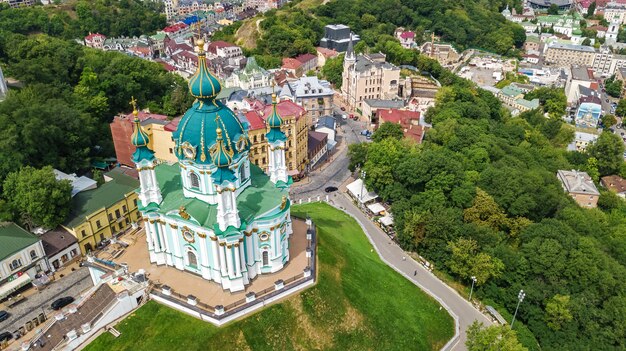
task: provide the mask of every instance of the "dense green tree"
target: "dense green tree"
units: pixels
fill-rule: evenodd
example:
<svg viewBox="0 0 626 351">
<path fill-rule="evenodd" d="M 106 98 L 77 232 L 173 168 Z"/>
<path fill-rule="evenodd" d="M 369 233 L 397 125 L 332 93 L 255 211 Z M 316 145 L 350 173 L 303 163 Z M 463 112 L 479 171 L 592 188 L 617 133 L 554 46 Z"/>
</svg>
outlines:
<svg viewBox="0 0 626 351">
<path fill-rule="evenodd" d="M 609 128 L 613 126 L 617 123 L 617 120 L 615 116 L 611 114 L 606 114 L 601 117 L 601 121 L 602 125 L 606 128 Z"/>
<path fill-rule="evenodd" d="M 573 317 L 569 309 L 570 300 L 570 296 L 566 295 L 561 295 L 557 294 L 547 303 L 545 311 L 547 324 L 551 329 L 556 330 L 560 330 L 564 324 L 571 321 Z"/>
<path fill-rule="evenodd" d="M 626 117 L 626 99 L 620 99 L 616 108 L 615 112 L 617 116 L 622 117 Z"/>
<path fill-rule="evenodd" d="M 595 143 L 588 147 L 588 154 L 597 159 L 598 170 L 601 176 L 610 175 L 619 173 L 624 162 L 623 158 L 624 150 L 624 144 L 620 137 L 610 132 L 603 132 L 596 141 Z"/>
<path fill-rule="evenodd" d="M 552 3 L 548 9 L 547 12 L 549 15 L 558 15 L 559 13 L 559 8 L 557 4 Z"/>
<path fill-rule="evenodd" d="M 465 280 L 469 280 L 473 275 L 476 279 L 476 284 L 481 285 L 491 278 L 498 277 L 504 268 L 502 261 L 483 252 L 478 252 L 478 246 L 475 240 L 460 238 L 455 241 L 447 245 L 451 252 L 451 257 L 448 266 L 450 270 Z"/>
<path fill-rule="evenodd" d="M 590 18 L 591 17 L 595 14 L 596 6 L 597 6 L 595 1 L 594 1 L 588 6 L 586 14 L 586 18 Z"/>
<path fill-rule="evenodd" d="M 32 229 L 32 225 L 53 228 L 63 222 L 69 213 L 70 207 L 72 186 L 69 180 L 56 180 L 52 167 L 45 167 L 41 169 L 37 169 L 30 167 L 25 167 L 8 175 L 3 184 L 3 197 L 15 212 L 15 217 L 18 221 Z"/>
<path fill-rule="evenodd" d="M 377 141 L 381 141 L 387 138 L 393 138 L 399 140 L 403 138 L 403 129 L 401 125 L 396 123 L 386 122 L 380 125 L 378 129 L 374 132 L 372 136 L 372 140 Z"/>
<path fill-rule="evenodd" d="M 487 327 L 477 321 L 476 321 L 467 329 L 467 338 L 466 345 L 469 351 L 525 351 L 529 350 L 526 348 L 518 341 L 516 333 L 507 325 L 494 325 Z"/>
<path fill-rule="evenodd" d="M 622 81 L 615 78 L 615 74 L 609 78 L 605 80 L 605 89 L 607 94 L 613 97 L 617 98 L 621 96 L 622 88 Z"/>
<path fill-rule="evenodd" d="M 340 89 L 342 84 L 342 78 L 344 58 L 344 53 L 334 58 L 327 59 L 324 66 L 322 68 L 322 74 L 324 78 L 334 85 L 335 89 Z"/>
<path fill-rule="evenodd" d="M 364 166 L 367 159 L 367 154 L 369 143 L 358 143 L 356 144 L 350 144 L 348 148 L 348 155 L 350 159 L 349 165 L 348 167 L 351 171 L 355 171 L 358 167 Z"/>
<path fill-rule="evenodd" d="M 553 88 L 549 88 L 539 88 L 532 91 L 526 94 L 524 98 L 531 100 L 535 98 L 538 98 L 543 108 L 544 112 L 548 113 L 552 117 L 556 118 L 560 118 L 564 115 L 567 104 L 567 100 L 565 95 L 563 89 Z"/>
</svg>

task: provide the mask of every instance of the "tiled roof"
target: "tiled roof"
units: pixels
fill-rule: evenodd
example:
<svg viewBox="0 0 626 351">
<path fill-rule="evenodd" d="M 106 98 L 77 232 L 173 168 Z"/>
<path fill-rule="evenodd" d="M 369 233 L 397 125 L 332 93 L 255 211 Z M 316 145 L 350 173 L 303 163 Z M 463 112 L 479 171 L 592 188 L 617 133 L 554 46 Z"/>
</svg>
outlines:
<svg viewBox="0 0 626 351">
<path fill-rule="evenodd" d="M 338 53 L 336 50 L 332 49 L 325 48 L 321 47 L 317 47 L 316 49 L 318 53 L 321 53 L 324 57 L 329 58 L 330 58 L 334 57 L 338 55 Z"/>
<path fill-rule="evenodd" d="M 49 231 L 40 236 L 42 240 L 45 253 L 48 257 L 53 256 L 77 242 L 77 239 L 70 233 L 61 227 L 60 226 L 53 230 Z"/>
<path fill-rule="evenodd" d="M 248 111 L 245 115 L 246 118 L 250 124 L 250 130 L 255 130 L 264 129 L 266 128 L 264 119 L 259 115 L 258 111 Z"/>
<path fill-rule="evenodd" d="M 85 40 L 90 40 L 90 41 L 97 37 L 101 37 L 105 39 L 106 39 L 106 36 L 102 34 L 98 33 L 91 33 L 85 37 Z"/>
<path fill-rule="evenodd" d="M 386 122 L 398 123 L 402 124 L 409 123 L 413 120 L 419 121 L 420 117 L 420 113 L 418 112 L 405 110 L 393 109 L 378 109 L 377 112 L 378 117 L 383 119 Z"/>
<path fill-rule="evenodd" d="M 281 117 L 295 116 L 296 120 L 299 120 L 300 117 L 304 115 L 306 111 L 300 106 L 293 102 L 289 100 L 284 100 L 277 103 L 277 111 Z M 264 107 L 262 116 L 264 117 L 270 115 L 272 111 L 272 106 L 273 105 L 269 104 Z"/>
<path fill-rule="evenodd" d="M 303 63 L 300 61 L 296 59 L 292 58 L 283 58 L 282 60 L 282 64 L 281 68 L 286 69 L 297 69 L 302 66 Z"/>
<path fill-rule="evenodd" d="M 411 31 L 406 31 L 400 34 L 400 36 L 401 38 L 406 39 L 414 38 L 415 37 L 415 33 Z"/>
<path fill-rule="evenodd" d="M 295 59 L 303 64 L 308 62 L 312 60 L 316 60 L 317 58 L 318 57 L 312 54 L 306 53 L 307 54 L 303 54 L 296 57 Z"/>
<path fill-rule="evenodd" d="M 570 171 L 564 170 L 558 170 L 558 177 L 567 191 L 568 193 L 581 194 L 596 195 L 600 195 L 595 185 L 589 175 L 585 172 L 574 170 Z"/>
<path fill-rule="evenodd" d="M 603 186 L 612 191 L 618 193 L 626 193 L 626 179 L 623 178 L 617 175 L 609 175 L 611 176 L 606 176 L 601 178 L 601 182 Z"/>
<path fill-rule="evenodd" d="M 176 117 L 169 122 L 164 128 L 164 130 L 171 131 L 175 131 L 180 121 L 181 117 L 179 116 L 180 117 Z"/>
</svg>

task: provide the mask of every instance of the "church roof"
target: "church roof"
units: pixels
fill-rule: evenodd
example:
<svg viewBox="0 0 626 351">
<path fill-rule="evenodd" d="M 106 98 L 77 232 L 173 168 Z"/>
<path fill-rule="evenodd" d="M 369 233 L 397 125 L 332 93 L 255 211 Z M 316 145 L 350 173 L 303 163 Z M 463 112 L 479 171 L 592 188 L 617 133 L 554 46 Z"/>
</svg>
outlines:
<svg viewBox="0 0 626 351">
<path fill-rule="evenodd" d="M 232 159 L 237 159 L 240 153 L 249 149 L 249 143 L 247 135 L 247 129 L 233 112 L 221 102 L 215 99 L 221 90 L 221 85 L 215 76 L 210 73 L 207 67 L 205 54 L 202 50 L 203 42 L 199 38 L 198 43 L 199 52 L 198 59 L 198 68 L 189 83 L 190 94 L 199 98 L 182 117 L 173 136 L 176 143 L 176 156 L 181 160 L 186 158 L 182 148 L 191 148 L 194 152 L 195 157 L 192 161 L 198 164 L 211 164 L 212 160 L 209 154 L 211 149 L 217 143 L 217 129 L 222 130 L 224 142 L 224 149 L 230 154 Z"/>
<path fill-rule="evenodd" d="M 178 164 L 171 165 L 161 164 L 155 168 L 156 177 L 162 193 L 163 199 L 157 211 L 165 215 L 171 215 L 171 211 L 177 214 L 179 207 L 184 206 L 186 212 L 202 226 L 206 228 L 214 228 L 217 224 L 217 205 L 210 205 L 200 200 L 193 198 L 185 198 Z M 282 199 L 287 193 L 275 187 L 268 177 L 258 166 L 250 164 L 251 176 L 251 186 L 247 187 L 242 193 L 237 196 L 237 206 L 241 220 L 249 223 L 253 220 L 258 219 L 280 206 Z"/>
</svg>

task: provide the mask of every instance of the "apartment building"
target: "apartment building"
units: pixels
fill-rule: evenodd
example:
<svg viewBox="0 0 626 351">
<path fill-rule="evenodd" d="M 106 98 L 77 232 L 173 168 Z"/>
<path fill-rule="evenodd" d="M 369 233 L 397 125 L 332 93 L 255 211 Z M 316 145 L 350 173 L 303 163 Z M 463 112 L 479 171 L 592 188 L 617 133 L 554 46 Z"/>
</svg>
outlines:
<svg viewBox="0 0 626 351">
<path fill-rule="evenodd" d="M 567 44 L 553 43 L 547 47 L 544 58 L 546 63 L 565 66 L 574 65 L 580 65 L 591 66 L 593 65 L 596 53 L 593 47 L 587 46 Z"/>
</svg>

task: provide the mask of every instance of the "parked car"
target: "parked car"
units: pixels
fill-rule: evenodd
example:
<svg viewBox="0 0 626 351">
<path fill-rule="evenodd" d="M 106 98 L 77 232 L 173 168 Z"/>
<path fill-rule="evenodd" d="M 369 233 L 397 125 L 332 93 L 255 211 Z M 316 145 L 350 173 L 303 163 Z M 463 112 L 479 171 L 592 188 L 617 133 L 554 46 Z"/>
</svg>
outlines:
<svg viewBox="0 0 626 351">
<path fill-rule="evenodd" d="M 7 320 L 10 317 L 10 313 L 4 310 L 0 310 L 0 322 Z"/>
<path fill-rule="evenodd" d="M 338 188 L 334 186 L 329 186 L 324 189 L 325 192 L 328 193 L 334 192 L 338 190 Z"/>
<path fill-rule="evenodd" d="M 343 114 L 342 117 L 343 120 L 347 120 L 348 116 L 345 114 Z"/>
<path fill-rule="evenodd" d="M 51 304 L 51 308 L 54 310 L 58 310 L 70 304 L 76 300 L 72 297 L 70 296 L 66 296 L 60 298 L 56 300 Z"/>
<path fill-rule="evenodd" d="M 341 109 L 341 111 L 345 111 L 347 109 L 343 106 L 339 109 Z"/>
<path fill-rule="evenodd" d="M 0 333 L 0 342 L 2 342 L 10 340 L 13 338 L 13 334 L 7 331 Z"/>
</svg>

